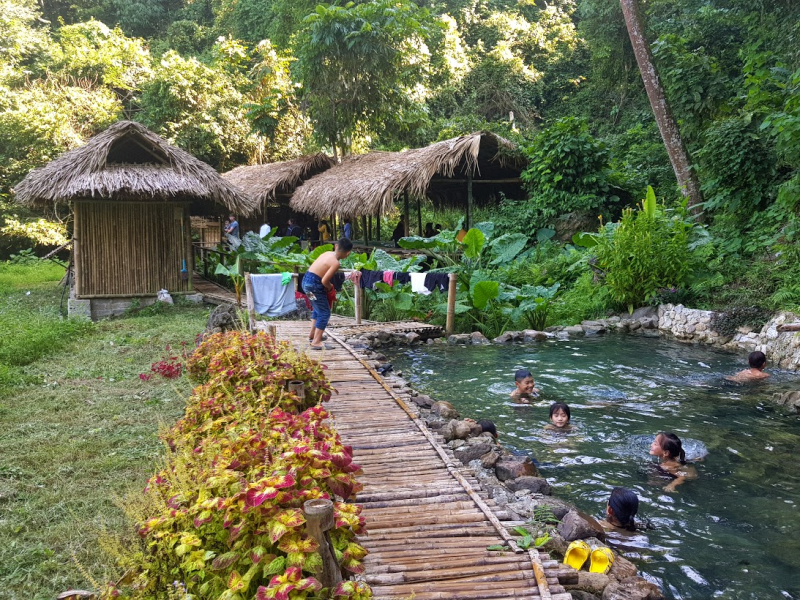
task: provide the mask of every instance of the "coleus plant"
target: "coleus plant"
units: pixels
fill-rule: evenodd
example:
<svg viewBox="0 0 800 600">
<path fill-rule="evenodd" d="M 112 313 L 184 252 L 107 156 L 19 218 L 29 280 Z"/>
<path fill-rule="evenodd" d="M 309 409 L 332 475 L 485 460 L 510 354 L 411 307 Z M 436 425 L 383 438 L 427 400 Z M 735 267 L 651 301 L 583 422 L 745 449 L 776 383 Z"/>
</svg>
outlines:
<svg viewBox="0 0 800 600">
<path fill-rule="evenodd" d="M 238 334 L 228 337 L 235 349 L 234 353 L 217 338 L 190 358 L 190 374 L 206 382 L 195 389 L 185 415 L 166 435 L 171 447 L 166 465 L 148 483 L 145 492 L 147 510 L 139 513 L 138 530 L 144 549 L 128 557 L 120 565 L 134 575 L 132 586 L 121 589 L 112 586 L 104 597 L 167 598 L 171 583 L 178 580 L 186 587 L 186 598 L 226 600 L 333 598 L 341 600 L 372 598 L 368 586 L 347 581 L 333 590 L 323 589 L 317 578 L 322 565 L 316 540 L 306 534 L 303 502 L 323 497 L 334 501 L 334 528 L 329 533 L 340 568 L 351 573 L 362 573 L 365 551 L 354 538 L 365 530 L 360 506 L 350 502 L 362 487 L 354 478 L 360 467 L 352 462 L 352 448 L 345 446 L 328 421 L 329 415 L 319 404 L 296 415 L 296 403 L 274 400 L 283 397 L 277 379 L 261 386 L 257 392 L 240 389 L 249 376 L 240 363 L 256 363 L 265 376 L 301 362 L 292 351 L 264 336 L 245 336 Z M 305 367 L 322 380 L 314 390 L 331 390 L 321 370 Z M 234 380 L 226 390 L 215 378 L 230 371 Z M 213 374 L 206 378 L 196 374 L 202 361 Z M 210 355 L 212 345 L 226 356 Z M 261 340 L 268 344 L 264 349 L 256 346 Z"/>
</svg>

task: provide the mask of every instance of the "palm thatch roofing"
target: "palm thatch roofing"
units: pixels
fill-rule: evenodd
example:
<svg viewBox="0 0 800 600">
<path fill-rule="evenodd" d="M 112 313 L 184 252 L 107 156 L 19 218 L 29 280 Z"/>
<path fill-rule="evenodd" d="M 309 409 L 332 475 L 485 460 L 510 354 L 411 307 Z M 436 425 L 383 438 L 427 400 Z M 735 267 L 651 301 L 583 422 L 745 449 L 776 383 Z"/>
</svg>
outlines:
<svg viewBox="0 0 800 600">
<path fill-rule="evenodd" d="M 398 195 L 403 194 L 418 198 L 428 197 L 438 204 L 454 206 L 466 204 L 466 179 L 468 175 L 476 185 L 473 189 L 473 196 L 478 203 L 495 198 L 501 190 L 507 197 L 521 197 L 522 191 L 519 175 L 527 163 L 515 144 L 490 132 L 478 132 L 432 144 L 427 147 L 400 152 L 378 152 L 348 157 L 339 164 L 305 182 L 296 189 L 290 204 L 294 210 L 320 216 L 335 214 L 352 217 L 371 215 L 383 215 L 391 210 Z"/>
<path fill-rule="evenodd" d="M 162 201 L 167 200 L 212 202 L 222 205 L 233 213 L 249 214 L 257 208 L 257 203 L 226 181 L 210 166 L 183 150 L 174 146 L 139 123 L 121 120 L 93 137 L 83 146 L 66 152 L 46 165 L 31 172 L 14 188 L 16 200 L 23 205 L 40 207 L 53 203 L 69 203 L 75 200 L 96 199 L 120 201 Z"/>
<path fill-rule="evenodd" d="M 335 161 L 324 153 L 316 153 L 291 160 L 267 164 L 238 167 L 222 175 L 224 179 L 238 188 L 264 208 L 276 202 L 280 196 L 289 197 L 302 182 L 330 168 L 335 165 Z"/>
</svg>

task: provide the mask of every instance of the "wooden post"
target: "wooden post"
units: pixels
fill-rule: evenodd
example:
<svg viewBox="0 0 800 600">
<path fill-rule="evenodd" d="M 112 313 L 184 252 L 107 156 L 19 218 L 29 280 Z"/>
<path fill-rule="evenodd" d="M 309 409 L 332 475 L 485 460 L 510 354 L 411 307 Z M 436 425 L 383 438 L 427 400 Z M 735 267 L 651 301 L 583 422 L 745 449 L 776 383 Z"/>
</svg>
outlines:
<svg viewBox="0 0 800 600">
<path fill-rule="evenodd" d="M 293 380 L 288 382 L 287 386 L 289 392 L 293 392 L 298 398 L 303 399 L 305 398 L 304 382 L 299 380 Z"/>
<path fill-rule="evenodd" d="M 203 262 L 203 271 L 204 277 L 207 281 L 209 277 L 208 268 L 208 253 L 205 247 L 201 246 L 199 250 L 201 258 Z"/>
<path fill-rule="evenodd" d="M 248 330 L 252 333 L 255 329 L 256 316 L 253 290 L 250 273 L 244 273 L 245 283 L 245 289 L 248 318 Z"/>
<path fill-rule="evenodd" d="M 273 339 L 277 339 L 277 328 L 275 324 L 268 324 L 267 327 L 268 335 L 272 337 Z"/>
<path fill-rule="evenodd" d="M 367 222 L 367 218 L 366 216 L 362 216 L 362 226 L 364 238 L 364 244 L 368 246 L 368 237 Z"/>
<path fill-rule="evenodd" d="M 306 501 L 303 506 L 306 519 L 306 530 L 309 535 L 316 540 L 319 545 L 318 551 L 322 560 L 322 572 L 319 578 L 324 588 L 334 589 L 343 580 L 340 568 L 336 560 L 329 536 L 326 532 L 334 527 L 333 504 L 331 500 L 321 498 Z"/>
<path fill-rule="evenodd" d="M 421 208 L 421 198 L 417 198 L 418 220 L 418 236 L 423 237 L 424 232 L 423 229 L 422 225 Z"/>
<path fill-rule="evenodd" d="M 410 219 L 409 210 L 409 200 L 408 193 L 407 190 L 404 194 L 404 236 L 406 237 L 410 236 L 410 228 L 409 217 Z"/>
<path fill-rule="evenodd" d="M 360 281 L 357 277 L 354 281 L 354 308 L 356 326 L 362 324 L 362 313 L 363 295 L 363 291 L 360 284 Z"/>
<path fill-rule="evenodd" d="M 382 218 L 381 214 L 376 217 L 376 238 L 379 242 L 381 239 L 381 232 L 380 227 Z"/>
<path fill-rule="evenodd" d="M 446 326 L 445 330 L 447 335 L 452 335 L 454 328 L 455 307 L 457 288 L 457 273 L 449 273 L 448 297 L 446 319 Z"/>
<path fill-rule="evenodd" d="M 371 214 L 368 218 L 367 223 L 367 234 L 369 238 L 373 238 L 372 222 L 372 218 Z"/>
<path fill-rule="evenodd" d="M 81 204 L 76 202 L 73 209 L 73 273 L 75 288 L 75 297 L 79 299 L 81 290 L 81 267 L 79 221 L 79 212 Z"/>
<path fill-rule="evenodd" d="M 470 229 L 473 216 L 473 184 L 472 177 L 471 173 L 467 173 L 467 204 L 466 225 L 465 229 L 468 230 Z"/>
</svg>

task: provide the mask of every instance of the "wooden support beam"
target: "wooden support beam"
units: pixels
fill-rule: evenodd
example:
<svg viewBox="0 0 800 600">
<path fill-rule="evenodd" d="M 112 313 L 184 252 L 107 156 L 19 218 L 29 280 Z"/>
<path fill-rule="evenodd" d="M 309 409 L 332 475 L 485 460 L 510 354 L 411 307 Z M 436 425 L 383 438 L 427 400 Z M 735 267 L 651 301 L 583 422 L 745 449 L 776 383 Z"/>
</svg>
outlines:
<svg viewBox="0 0 800 600">
<path fill-rule="evenodd" d="M 366 216 L 362 216 L 362 227 L 364 238 L 364 244 L 367 245 L 369 240 L 367 225 L 367 218 Z"/>
<path fill-rule="evenodd" d="M 422 227 L 421 204 L 421 198 L 418 197 L 417 200 L 418 223 L 418 231 L 417 236 L 423 237 L 424 232 Z"/>
<path fill-rule="evenodd" d="M 454 324 L 455 307 L 457 288 L 457 273 L 449 273 L 448 298 L 445 331 L 447 335 L 453 334 Z"/>
<path fill-rule="evenodd" d="M 468 230 L 470 229 L 472 223 L 473 213 L 473 182 L 472 175 L 468 173 L 467 176 L 467 206 L 466 225 L 465 229 Z"/>
<path fill-rule="evenodd" d="M 255 307 L 253 288 L 250 273 L 244 273 L 245 283 L 246 302 L 248 315 L 248 329 L 251 333 L 255 331 L 256 316 Z"/>
<path fill-rule="evenodd" d="M 322 560 L 322 571 L 319 578 L 324 588 L 334 589 L 343 580 L 341 571 L 335 556 L 330 538 L 327 532 L 334 527 L 333 504 L 331 500 L 321 498 L 306 501 L 303 506 L 306 519 L 306 529 L 309 535 L 316 540 L 319 545 L 318 551 Z"/>
<path fill-rule="evenodd" d="M 409 201 L 408 192 L 404 192 L 404 236 L 406 237 L 410 236 L 410 225 L 409 221 L 410 217 L 409 212 Z"/>
</svg>

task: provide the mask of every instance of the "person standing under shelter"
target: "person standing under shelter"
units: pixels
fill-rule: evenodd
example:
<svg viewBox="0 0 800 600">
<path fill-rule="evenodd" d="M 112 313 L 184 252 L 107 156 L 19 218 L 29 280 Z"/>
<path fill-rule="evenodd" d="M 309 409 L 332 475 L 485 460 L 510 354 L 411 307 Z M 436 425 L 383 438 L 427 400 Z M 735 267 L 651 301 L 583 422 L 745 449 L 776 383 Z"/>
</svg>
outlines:
<svg viewBox="0 0 800 600">
<path fill-rule="evenodd" d="M 259 235 L 262 239 L 266 237 L 270 234 L 271 230 L 271 226 L 267 220 L 265 223 L 261 225 L 259 233 Z"/>
<path fill-rule="evenodd" d="M 228 218 L 229 218 L 229 222 L 224 230 L 225 234 L 233 236 L 239 239 L 239 225 L 234 214 L 230 214 Z"/>
<path fill-rule="evenodd" d="M 351 240 L 352 238 L 352 226 L 349 218 L 345 218 L 344 222 L 343 231 L 344 238 Z"/>
<path fill-rule="evenodd" d="M 331 239 L 331 235 L 330 228 L 327 222 L 323 220 L 321 220 L 318 225 L 317 229 L 319 233 L 319 238 L 322 243 L 327 243 Z"/>
<path fill-rule="evenodd" d="M 286 235 L 296 237 L 299 239 L 302 237 L 302 231 L 301 227 L 297 224 L 293 218 L 288 219 L 288 225 Z"/>
</svg>

